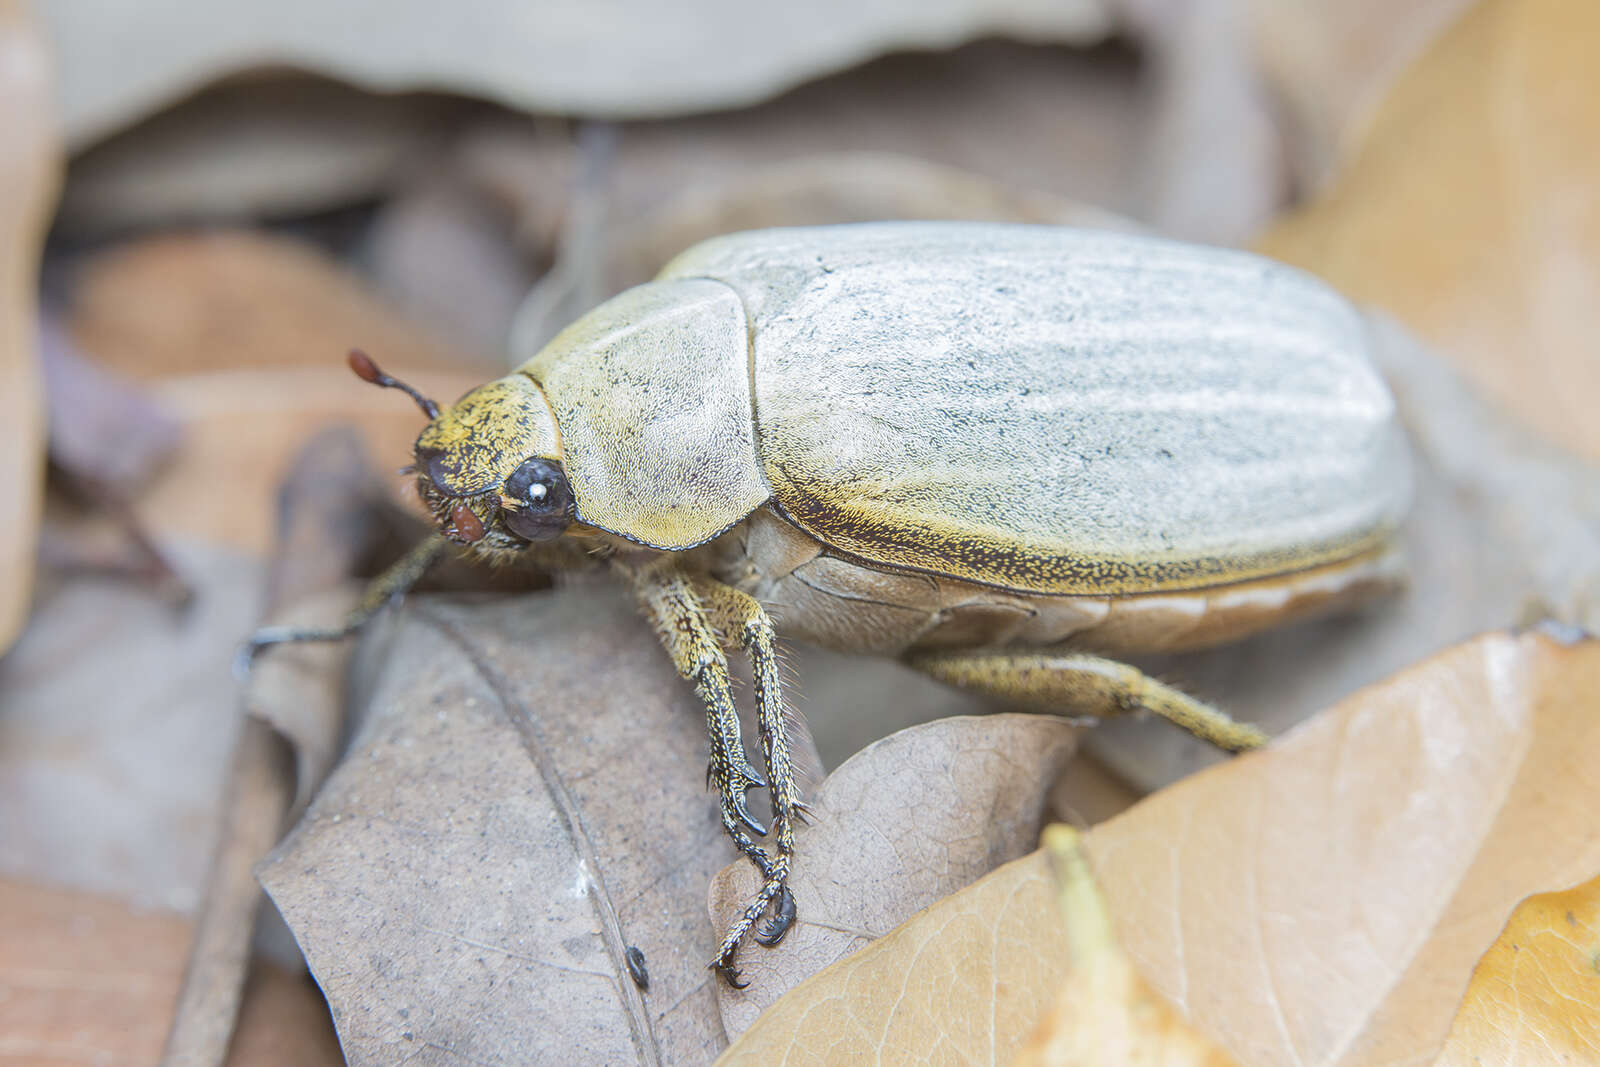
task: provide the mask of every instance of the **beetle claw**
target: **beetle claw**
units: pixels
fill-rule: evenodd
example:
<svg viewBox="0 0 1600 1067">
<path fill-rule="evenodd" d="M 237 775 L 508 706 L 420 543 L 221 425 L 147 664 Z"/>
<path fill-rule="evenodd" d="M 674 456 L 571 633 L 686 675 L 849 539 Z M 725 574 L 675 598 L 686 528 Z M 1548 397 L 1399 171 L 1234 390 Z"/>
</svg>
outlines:
<svg viewBox="0 0 1600 1067">
<path fill-rule="evenodd" d="M 753 936 L 758 943 L 768 947 L 776 946 L 793 926 L 797 912 L 793 894 L 785 884 L 779 891 L 774 904 L 774 915 Z"/>
<path fill-rule="evenodd" d="M 767 827 L 754 817 L 749 811 L 743 793 L 736 793 L 726 801 L 742 823 L 756 836 L 765 837 L 768 832 Z"/>
<path fill-rule="evenodd" d="M 721 978 L 732 988 L 738 990 L 747 989 L 750 983 L 740 980 L 740 972 L 732 965 L 731 961 L 718 960 L 712 964 L 712 967 Z"/>
</svg>

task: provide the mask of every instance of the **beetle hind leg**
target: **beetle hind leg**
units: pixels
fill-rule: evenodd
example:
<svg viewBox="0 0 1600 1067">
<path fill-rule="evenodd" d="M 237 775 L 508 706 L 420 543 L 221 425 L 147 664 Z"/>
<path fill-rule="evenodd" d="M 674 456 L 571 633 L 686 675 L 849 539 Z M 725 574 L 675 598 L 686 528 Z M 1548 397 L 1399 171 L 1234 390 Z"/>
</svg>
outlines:
<svg viewBox="0 0 1600 1067">
<path fill-rule="evenodd" d="M 1268 737 L 1253 725 L 1238 722 L 1219 709 L 1155 679 L 1129 665 L 1086 653 L 1062 651 L 1019 653 L 920 653 L 907 658 L 908 664 L 942 682 L 1007 701 L 1060 714 L 1106 718 L 1143 709 L 1155 713 L 1216 746 L 1229 751 L 1242 751 L 1264 745 Z"/>
</svg>

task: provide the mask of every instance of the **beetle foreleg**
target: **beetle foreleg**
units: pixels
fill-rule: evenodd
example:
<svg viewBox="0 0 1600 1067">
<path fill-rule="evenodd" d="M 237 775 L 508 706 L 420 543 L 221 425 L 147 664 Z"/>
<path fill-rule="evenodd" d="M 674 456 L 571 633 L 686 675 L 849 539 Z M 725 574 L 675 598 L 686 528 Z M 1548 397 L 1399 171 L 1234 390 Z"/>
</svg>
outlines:
<svg viewBox="0 0 1600 1067">
<path fill-rule="evenodd" d="M 760 776 L 747 764 L 726 661 L 714 630 L 688 580 L 674 570 L 650 568 L 636 571 L 623 566 L 679 674 L 694 685 L 706 708 L 711 747 L 710 778 L 716 782 L 721 801 L 724 828 L 737 847 L 767 876 L 773 864 L 763 849 L 745 832 L 745 828 L 764 836 L 768 830 L 748 812 L 745 792 L 762 782 Z"/>
<path fill-rule="evenodd" d="M 1084 715 L 1105 718 L 1141 709 L 1152 711 L 1202 739 L 1231 752 L 1262 746 L 1268 738 L 1256 727 L 1236 721 L 1218 709 L 1157 680 L 1124 663 L 1082 652 L 1038 653 L 927 653 L 910 656 L 906 662 L 940 681 L 1008 701 L 1068 715 Z"/>
<path fill-rule="evenodd" d="M 326 629 L 288 626 L 267 626 L 257 629 L 240 649 L 235 666 L 237 673 L 245 674 L 255 655 L 265 648 L 275 644 L 340 640 L 356 633 L 386 605 L 409 592 L 444 553 L 448 543 L 440 534 L 433 534 L 420 542 L 367 585 L 357 605 L 349 612 L 340 626 Z"/>
<path fill-rule="evenodd" d="M 789 737 L 773 623 L 757 599 L 711 578 L 697 579 L 695 588 L 720 632 L 737 636 L 751 662 L 757 706 L 757 718 L 773 812 L 774 862 L 760 893 L 730 930 L 718 958 L 719 967 L 730 962 L 741 938 L 770 906 L 774 916 L 754 936 L 763 945 L 777 945 L 794 922 L 795 906 L 786 886 L 794 849 L 794 824 L 800 805 L 793 757 Z"/>
</svg>

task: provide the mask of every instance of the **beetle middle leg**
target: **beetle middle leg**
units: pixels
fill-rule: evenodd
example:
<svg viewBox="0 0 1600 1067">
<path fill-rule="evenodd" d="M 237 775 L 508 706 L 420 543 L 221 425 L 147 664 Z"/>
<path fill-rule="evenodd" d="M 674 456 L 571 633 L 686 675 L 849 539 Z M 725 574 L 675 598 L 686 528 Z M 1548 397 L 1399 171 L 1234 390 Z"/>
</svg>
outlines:
<svg viewBox="0 0 1600 1067">
<path fill-rule="evenodd" d="M 907 657 L 908 664 L 940 681 L 1004 700 L 1068 715 L 1083 715 L 1104 718 L 1144 709 L 1160 715 L 1198 737 L 1228 751 L 1242 751 L 1263 745 L 1268 737 L 1256 727 L 1234 720 L 1221 710 L 1161 682 L 1124 663 L 1086 653 L 1067 651 L 1041 651 L 1037 652 L 921 653 Z"/>
</svg>

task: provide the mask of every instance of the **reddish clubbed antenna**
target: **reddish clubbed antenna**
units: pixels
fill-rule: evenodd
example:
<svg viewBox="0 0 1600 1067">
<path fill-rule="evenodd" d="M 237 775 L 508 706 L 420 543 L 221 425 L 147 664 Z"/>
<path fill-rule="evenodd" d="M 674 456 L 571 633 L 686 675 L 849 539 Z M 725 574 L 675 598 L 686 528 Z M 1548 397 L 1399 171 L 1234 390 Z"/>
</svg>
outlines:
<svg viewBox="0 0 1600 1067">
<path fill-rule="evenodd" d="M 430 419 L 438 418 L 439 412 L 438 405 L 409 385 L 384 373 L 370 357 L 359 349 L 350 349 L 347 358 L 348 365 L 357 376 L 370 383 L 383 387 L 400 389 L 410 396 Z"/>
</svg>

